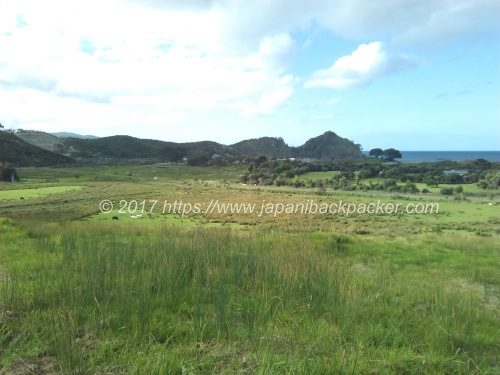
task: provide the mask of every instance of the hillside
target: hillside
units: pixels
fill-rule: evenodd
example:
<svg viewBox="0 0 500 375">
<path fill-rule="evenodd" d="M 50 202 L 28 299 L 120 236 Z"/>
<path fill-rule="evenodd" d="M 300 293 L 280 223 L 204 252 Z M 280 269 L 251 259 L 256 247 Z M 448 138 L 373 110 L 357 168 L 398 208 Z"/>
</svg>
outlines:
<svg viewBox="0 0 500 375">
<path fill-rule="evenodd" d="M 292 148 L 293 157 L 300 158 L 320 159 L 324 160 L 341 159 L 358 158 L 363 156 L 361 150 L 351 141 L 345 138 L 340 137 L 332 131 L 328 131 L 317 137 L 309 139 L 304 145 L 298 147 Z"/>
<path fill-rule="evenodd" d="M 282 138 L 266 137 L 261 137 L 261 138 L 245 140 L 234 144 L 230 146 L 230 147 L 239 154 L 252 157 L 257 157 L 263 155 L 269 158 L 282 158 L 291 156 L 291 150 Z"/>
<path fill-rule="evenodd" d="M 74 162 L 74 160 L 70 158 L 41 148 L 26 142 L 12 133 L 5 131 L 0 131 L 0 161 L 9 163 L 18 166 L 45 166 L 69 164 Z"/>
<path fill-rule="evenodd" d="M 353 142 L 341 137 L 330 131 L 309 140 L 304 145 L 297 147 L 289 147 L 282 138 L 267 137 L 245 140 L 228 146 L 210 141 L 179 143 L 148 139 L 142 139 L 124 135 L 88 139 L 82 138 L 59 138 L 54 135 L 38 131 L 19 130 L 14 133 L 2 131 L 3 143 L 0 154 L 4 160 L 17 165 L 51 165 L 78 161 L 88 163 L 168 162 L 178 162 L 187 159 L 190 164 L 202 165 L 219 161 L 229 162 L 235 158 L 266 156 L 270 158 L 287 158 L 292 157 L 304 159 L 321 159 L 325 160 L 355 158 L 363 156 L 358 148 Z"/>
<path fill-rule="evenodd" d="M 149 140 L 136 138 L 129 136 L 118 135 L 118 136 L 105 137 L 96 139 L 85 139 L 69 138 L 64 141 L 73 148 L 72 157 L 83 159 L 100 159 L 104 158 L 127 159 L 146 159 L 155 157 L 160 158 L 166 157 L 167 158 L 171 155 L 177 156 L 176 151 L 175 143 L 166 142 L 154 140 Z"/>
<path fill-rule="evenodd" d="M 236 156 L 240 156 L 239 152 L 235 152 L 230 146 L 223 145 L 216 142 L 210 141 L 201 141 L 197 142 L 180 143 L 178 144 L 186 153 L 186 157 L 195 153 L 205 153 L 211 156 L 215 155 Z"/>
<path fill-rule="evenodd" d="M 282 138 L 264 137 L 256 139 L 245 140 L 229 146 L 239 154 L 246 156 L 257 157 L 263 154 L 269 158 L 282 158 L 293 157 L 303 159 L 320 159 L 324 160 L 341 159 L 358 158 L 363 156 L 359 148 L 351 141 L 345 138 L 340 137 L 333 132 L 328 131 L 317 137 L 309 139 L 304 145 L 297 147 L 289 147 Z"/>
<path fill-rule="evenodd" d="M 216 154 L 226 154 L 230 151 L 228 147 L 214 142 L 207 141 L 188 143 L 178 143 L 147 139 L 141 139 L 129 136 L 120 135 L 95 139 L 83 139 L 69 138 L 65 140 L 66 144 L 74 150 L 70 156 L 80 159 L 100 159 L 104 158 L 121 159 L 145 159 L 166 162 L 174 162 L 179 161 L 196 153 L 203 153 L 209 156 Z"/>
<path fill-rule="evenodd" d="M 98 137 L 91 135 L 83 135 L 75 133 L 69 132 L 56 132 L 50 134 L 53 135 L 59 138 L 70 138 L 89 139 L 97 139 Z"/>
<path fill-rule="evenodd" d="M 68 155 L 70 151 L 64 140 L 57 137 L 57 136 L 47 133 L 39 131 L 23 130 L 18 130 L 14 133 L 17 137 L 28 143 L 49 151 L 64 155 Z"/>
</svg>

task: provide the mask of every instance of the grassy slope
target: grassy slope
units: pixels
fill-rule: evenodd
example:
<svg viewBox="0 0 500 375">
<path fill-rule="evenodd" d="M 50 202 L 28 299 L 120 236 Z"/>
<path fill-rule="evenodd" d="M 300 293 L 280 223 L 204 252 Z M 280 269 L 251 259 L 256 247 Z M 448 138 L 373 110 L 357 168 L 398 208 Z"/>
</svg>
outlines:
<svg viewBox="0 0 500 375">
<path fill-rule="evenodd" d="M 192 168 L 170 165 L 83 169 L 22 169 L 26 180 L 21 184 L 2 184 L 0 193 L 20 194 L 19 188 L 45 187 L 62 189 L 54 194 L 26 200 L 0 202 L 0 216 L 18 217 L 17 221 L 0 219 L 0 263 L 6 276 L 0 295 L 0 371 L 13 372 L 32 366 L 40 373 L 343 373 L 499 373 L 500 291 L 498 238 L 500 221 L 497 207 L 488 205 L 489 197 L 457 202 L 437 195 L 411 197 L 387 195 L 337 193 L 318 195 L 314 190 L 244 187 L 236 183 L 240 169 Z M 50 221 L 98 213 L 98 201 L 107 198 L 118 204 L 120 199 L 181 199 L 192 202 L 218 199 L 222 202 L 300 202 L 305 200 L 367 202 L 374 200 L 406 202 L 439 201 L 443 210 L 437 215 L 354 215 L 350 216 L 292 215 L 268 216 L 216 214 L 184 217 L 154 213 L 150 219 L 134 220 L 123 214 L 118 222 L 100 213 L 87 220 L 54 224 Z M 80 191 L 69 191 L 68 186 L 85 186 Z"/>
<path fill-rule="evenodd" d="M 0 161 L 7 161 L 16 167 L 21 166 L 38 166 L 71 164 L 73 160 L 67 157 L 45 150 L 41 148 L 25 142 L 13 134 L 4 131 L 0 131 Z"/>
<path fill-rule="evenodd" d="M 64 140 L 55 136 L 44 132 L 32 131 L 18 131 L 16 134 L 17 137 L 28 143 L 49 151 L 61 154 L 65 154 L 68 150 Z"/>
</svg>

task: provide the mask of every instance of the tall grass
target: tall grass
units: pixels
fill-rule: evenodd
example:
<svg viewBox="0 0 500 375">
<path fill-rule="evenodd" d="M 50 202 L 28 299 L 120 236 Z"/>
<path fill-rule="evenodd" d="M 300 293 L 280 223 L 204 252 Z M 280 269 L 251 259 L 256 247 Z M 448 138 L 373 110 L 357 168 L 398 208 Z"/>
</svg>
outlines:
<svg viewBox="0 0 500 375">
<path fill-rule="evenodd" d="M 38 260 L 29 267 L 13 263 L 3 284 L 0 339 L 5 369 L 14 365 L 16 356 L 55 357 L 63 373 L 255 373 L 485 373 L 499 370 L 498 311 L 484 309 L 480 297 L 470 291 L 449 289 L 443 277 L 414 278 L 397 267 L 391 259 L 373 256 L 368 263 L 359 263 L 356 255 L 369 246 L 382 246 L 334 234 L 289 234 L 253 231 L 246 233 L 220 229 L 183 230 L 176 227 L 152 229 L 86 224 L 69 224 L 62 230 L 47 225 L 30 234 L 31 254 Z"/>
</svg>

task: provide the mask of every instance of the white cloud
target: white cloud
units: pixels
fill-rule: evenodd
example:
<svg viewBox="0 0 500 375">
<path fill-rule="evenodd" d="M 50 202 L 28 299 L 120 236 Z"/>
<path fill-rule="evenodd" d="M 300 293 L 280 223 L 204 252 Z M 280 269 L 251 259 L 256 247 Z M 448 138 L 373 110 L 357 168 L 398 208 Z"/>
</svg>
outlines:
<svg viewBox="0 0 500 375">
<path fill-rule="evenodd" d="M 416 63 L 406 56 L 392 54 L 388 52 L 386 47 L 380 42 L 373 42 L 368 44 L 361 44 L 352 54 L 342 57 L 335 61 L 331 67 L 314 72 L 310 78 L 304 84 L 304 88 L 314 88 L 325 87 L 340 90 L 360 87 L 368 85 L 376 78 L 383 75 L 393 73 L 412 66 Z"/>
<path fill-rule="evenodd" d="M 217 118 L 212 123 L 249 124 L 255 116 L 257 122 L 265 115 L 279 115 L 281 109 L 291 111 L 284 116 L 294 117 L 306 100 L 316 101 L 323 106 L 335 105 L 339 100 L 313 96 L 311 92 L 297 98 L 295 106 L 287 104 L 301 83 L 294 70 L 307 77 L 305 87 L 325 87 L 344 89 L 368 85 L 377 78 L 412 66 L 414 60 L 392 51 L 418 43 L 448 42 L 464 36 L 499 35 L 500 2 L 496 0 L 448 0 L 432 1 L 410 0 L 318 0 L 300 1 L 278 0 L 110 0 L 66 1 L 0 0 L 0 120 L 5 124 L 42 130 L 59 127 L 68 130 L 74 126 L 83 126 L 98 135 L 122 132 L 131 129 L 150 130 L 152 135 L 155 129 L 182 125 L 182 132 L 200 134 L 199 119 Z M 351 54 L 340 58 L 328 68 L 311 73 L 311 64 L 293 60 L 294 53 L 316 48 L 318 39 L 341 36 L 354 43 L 376 40 L 385 41 L 362 44 Z"/>
<path fill-rule="evenodd" d="M 356 41 L 370 39 L 381 39 L 391 41 L 433 44 L 437 41 L 446 42 L 469 36 L 486 35 L 497 38 L 500 31 L 500 2 L 496 0 L 445 0 L 433 1 L 411 0 L 379 0 L 375 1 L 365 0 L 311 0 L 307 1 L 269 0 L 240 1 L 236 0 L 220 0 L 221 6 L 231 11 L 232 16 L 227 23 L 228 31 L 250 43 L 263 35 L 277 33 L 294 29 L 307 29 L 314 25 L 331 30 L 336 34 Z"/>
<path fill-rule="evenodd" d="M 246 116 L 271 113 L 293 94 L 293 76 L 286 73 L 281 62 L 286 60 L 293 46 L 293 40 L 287 32 L 263 35 L 253 50 L 234 51 L 226 46 L 227 37 L 223 26 L 231 16 L 221 6 L 205 6 L 200 0 L 187 7 L 167 6 L 163 3 L 151 2 L 153 7 L 138 3 L 113 0 L 105 2 L 95 0 L 83 3 L 51 0 L 45 3 L 7 0 L 2 6 L 0 21 L 0 90 L 16 98 L 12 91 L 28 92 L 39 91 L 36 98 L 52 105 L 53 118 L 65 117 L 63 112 L 54 110 L 68 104 L 66 99 L 72 98 L 93 104 L 108 103 L 111 108 L 105 110 L 110 121 L 123 122 L 117 112 L 122 111 L 123 118 L 128 117 L 127 106 L 176 118 L 181 111 L 219 109 L 237 110 Z M 24 111 L 18 111 L 18 122 L 35 122 L 34 118 L 28 118 Z M 86 106 L 83 102 L 80 106 L 103 115 L 100 106 Z M 40 111 L 40 122 L 51 111 Z M 67 118 L 66 123 L 74 123 Z"/>
<path fill-rule="evenodd" d="M 414 43 L 430 45 L 432 46 L 441 45 L 459 38 L 464 38 L 478 36 L 492 37 L 498 40 L 500 32 L 500 2 L 496 0 L 470 0 L 466 1 L 443 1 L 422 17 L 416 19 L 399 34 L 394 36 L 394 40 L 400 43 Z"/>
</svg>

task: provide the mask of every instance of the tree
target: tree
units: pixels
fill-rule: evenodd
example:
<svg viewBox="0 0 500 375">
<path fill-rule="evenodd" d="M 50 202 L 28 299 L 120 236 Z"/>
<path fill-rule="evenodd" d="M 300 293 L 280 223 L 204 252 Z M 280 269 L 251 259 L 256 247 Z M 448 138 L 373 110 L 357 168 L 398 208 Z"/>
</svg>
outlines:
<svg viewBox="0 0 500 375">
<path fill-rule="evenodd" d="M 491 168 L 492 167 L 492 163 L 487 160 L 480 158 L 481 159 L 476 159 L 476 160 L 472 162 L 473 166 L 478 169 L 483 170 L 487 170 Z"/>
<path fill-rule="evenodd" d="M 19 180 L 19 178 L 15 169 L 10 167 L 2 166 L 0 166 L 0 181 L 9 182 L 14 182 L 18 180 Z"/>
<path fill-rule="evenodd" d="M 454 191 L 454 188 L 452 187 L 445 187 L 447 188 L 442 188 L 440 191 L 441 194 L 444 195 L 453 195 Z"/>
<path fill-rule="evenodd" d="M 383 154 L 386 158 L 387 160 L 392 161 L 395 159 L 403 158 L 399 150 L 392 148 L 388 148 L 390 149 L 385 149 L 383 152 Z"/>
<path fill-rule="evenodd" d="M 383 188 L 386 190 L 394 190 L 397 186 L 397 181 L 394 179 L 387 179 L 383 180 Z"/>
<path fill-rule="evenodd" d="M 195 166 L 203 166 L 207 165 L 208 161 L 210 160 L 210 156 L 206 153 L 202 152 L 195 152 L 189 156 L 188 159 L 188 165 Z"/>
<path fill-rule="evenodd" d="M 268 161 L 268 158 L 266 156 L 262 155 L 258 157 L 255 162 L 256 167 L 258 167 L 262 164 Z"/>
<path fill-rule="evenodd" d="M 415 183 L 409 182 L 410 183 L 406 183 L 405 187 L 407 192 L 413 194 L 419 193 L 420 191 L 417 187 Z"/>
<path fill-rule="evenodd" d="M 450 174 L 446 174 L 444 178 L 444 182 L 450 184 L 456 184 L 463 183 L 464 181 L 464 179 L 462 175 L 457 173 L 448 173 Z"/>
<path fill-rule="evenodd" d="M 426 175 L 423 182 L 427 184 L 427 186 L 432 187 L 438 187 L 439 183 L 439 182 L 436 177 L 431 175 Z"/>
<path fill-rule="evenodd" d="M 374 158 L 379 158 L 379 157 L 384 155 L 384 151 L 380 148 L 374 148 L 369 151 L 369 156 L 376 157 Z"/>
</svg>

